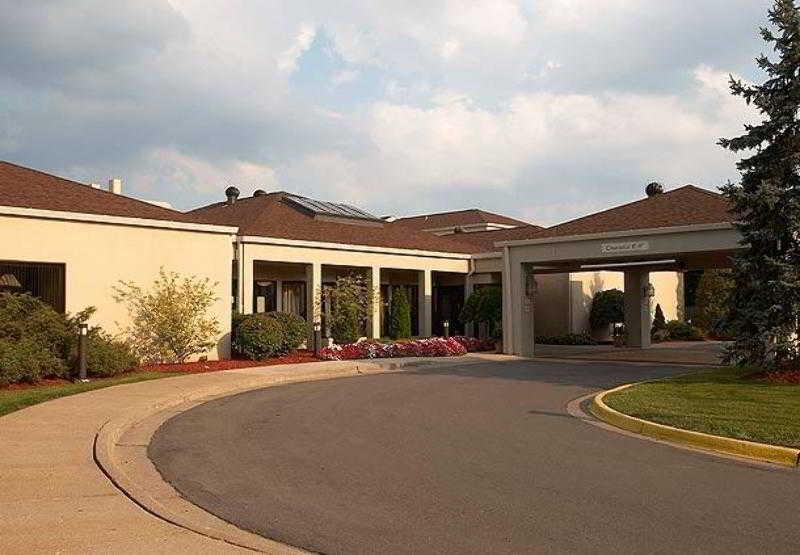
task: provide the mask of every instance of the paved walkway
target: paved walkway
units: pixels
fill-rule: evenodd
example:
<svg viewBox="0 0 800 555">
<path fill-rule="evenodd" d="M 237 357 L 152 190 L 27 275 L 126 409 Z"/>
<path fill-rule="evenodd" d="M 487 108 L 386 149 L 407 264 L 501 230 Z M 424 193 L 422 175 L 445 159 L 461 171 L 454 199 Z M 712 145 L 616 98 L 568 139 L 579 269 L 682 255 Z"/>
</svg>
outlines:
<svg viewBox="0 0 800 555">
<path fill-rule="evenodd" d="M 455 366 L 344 380 L 300 384 L 245 393 L 198 406 L 166 422 L 154 436 L 149 452 L 162 474 L 190 500 L 229 521 L 285 543 L 324 553 L 726 553 L 797 553 L 800 549 L 800 530 L 797 526 L 800 472 L 767 468 L 652 442 L 595 427 L 566 414 L 566 402 L 593 391 L 629 381 L 680 372 L 686 368 L 657 365 L 535 360 Z"/>
<path fill-rule="evenodd" d="M 655 343 L 649 349 L 619 348 L 609 345 L 580 346 L 536 345 L 535 350 L 537 358 L 550 358 L 597 361 L 640 362 L 698 365 L 717 365 L 721 363 L 721 359 L 726 343 L 718 341 L 707 341 L 703 342 L 673 342 Z"/>
<path fill-rule="evenodd" d="M 104 423 L 128 414 L 174 404 L 184 399 L 211 396 L 234 390 L 263 387 L 283 382 L 326 377 L 338 377 L 356 374 L 354 363 L 327 362 L 310 364 L 279 366 L 176 377 L 112 387 L 54 400 L 0 417 L 0 554 L 56 553 L 212 553 L 245 551 L 164 522 L 141 509 L 118 490 L 100 470 L 93 459 L 93 441 Z M 398 361 L 388 361 L 382 365 L 358 363 L 371 371 L 386 371 Z"/>
</svg>

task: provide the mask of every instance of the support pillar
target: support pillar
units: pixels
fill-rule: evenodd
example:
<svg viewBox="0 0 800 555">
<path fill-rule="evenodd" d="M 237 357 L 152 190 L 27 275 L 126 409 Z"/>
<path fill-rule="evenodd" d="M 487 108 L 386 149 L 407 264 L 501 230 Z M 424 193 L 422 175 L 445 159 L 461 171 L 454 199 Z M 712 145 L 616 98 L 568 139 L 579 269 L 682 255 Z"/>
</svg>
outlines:
<svg viewBox="0 0 800 555">
<path fill-rule="evenodd" d="M 474 286 L 472 278 L 470 275 L 465 276 L 464 297 L 465 303 L 474 290 Z M 465 328 L 464 330 L 466 337 L 475 337 L 474 323 L 470 322 L 464 324 Z"/>
<path fill-rule="evenodd" d="M 252 314 L 254 301 L 254 269 L 255 261 L 243 256 L 241 260 L 241 272 L 239 286 L 239 290 L 241 294 L 240 299 L 240 314 Z"/>
<path fill-rule="evenodd" d="M 321 263 L 315 262 L 306 265 L 306 298 L 307 308 L 306 312 L 310 330 L 310 335 L 308 345 L 313 345 L 313 330 L 314 324 L 321 323 L 321 313 L 322 305 L 321 298 L 322 272 Z"/>
<path fill-rule="evenodd" d="M 381 280 L 381 268 L 378 266 L 372 266 L 369 275 L 369 280 L 372 298 L 371 311 L 369 322 L 369 328 L 368 333 L 370 338 L 375 339 L 380 339 L 381 335 L 381 321 L 382 303 L 380 286 Z"/>
<path fill-rule="evenodd" d="M 418 306 L 419 328 L 419 335 L 422 337 L 430 337 L 432 334 L 432 275 L 432 270 L 423 270 L 419 272 L 418 285 Z"/>
<path fill-rule="evenodd" d="M 627 346 L 638 348 L 649 348 L 651 344 L 651 330 L 652 324 L 651 299 L 648 293 L 649 287 L 649 272 L 644 270 L 630 270 L 624 272 L 624 285 L 625 319 L 627 338 Z"/>
</svg>

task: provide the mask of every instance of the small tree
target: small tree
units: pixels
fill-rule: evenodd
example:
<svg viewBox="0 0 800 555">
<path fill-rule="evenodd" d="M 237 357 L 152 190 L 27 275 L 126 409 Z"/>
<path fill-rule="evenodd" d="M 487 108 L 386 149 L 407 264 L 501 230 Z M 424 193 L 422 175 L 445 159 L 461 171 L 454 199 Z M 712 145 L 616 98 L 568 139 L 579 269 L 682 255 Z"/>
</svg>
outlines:
<svg viewBox="0 0 800 555">
<path fill-rule="evenodd" d="M 596 329 L 613 324 L 625 321 L 624 300 L 624 293 L 617 289 L 609 289 L 611 290 L 599 291 L 594 295 L 590 311 L 590 325 L 592 329 Z"/>
<path fill-rule="evenodd" d="M 482 287 L 482 288 L 474 290 L 466 300 L 460 316 L 462 321 L 476 324 L 485 323 L 488 328 L 489 335 L 494 338 L 498 338 L 502 336 L 502 291 L 500 287 Z"/>
<path fill-rule="evenodd" d="M 135 352 L 141 359 L 151 362 L 183 362 L 192 355 L 204 353 L 214 345 L 214 340 L 220 332 L 218 320 L 208 315 L 208 311 L 218 299 L 214 292 L 215 283 L 194 276 L 182 277 L 174 272 L 167 272 L 162 268 L 149 291 L 132 282 L 120 281 L 118 286 L 114 287 L 116 301 L 126 305 L 132 321 L 125 331 Z"/>
<path fill-rule="evenodd" d="M 699 281 L 695 295 L 696 312 L 693 322 L 697 327 L 706 332 L 716 330 L 718 325 L 728 314 L 729 299 L 733 286 L 729 271 L 723 270 L 708 270 L 703 273 Z"/>
<path fill-rule="evenodd" d="M 376 293 L 364 277 L 352 274 L 337 278 L 335 286 L 329 287 L 324 287 L 321 292 L 320 298 L 326 301 L 331 308 L 330 321 L 330 329 L 334 339 L 338 343 L 350 343 L 356 341 L 360 335 L 360 330 L 364 329 L 376 299 Z"/>
<path fill-rule="evenodd" d="M 411 337 L 411 309 L 406 289 L 401 287 L 393 290 L 390 309 L 389 334 L 392 339 L 406 339 Z"/>
<path fill-rule="evenodd" d="M 662 309 L 659 303 L 656 306 L 651 332 L 651 335 L 655 337 L 660 332 L 666 329 L 667 325 L 665 317 Z"/>
</svg>

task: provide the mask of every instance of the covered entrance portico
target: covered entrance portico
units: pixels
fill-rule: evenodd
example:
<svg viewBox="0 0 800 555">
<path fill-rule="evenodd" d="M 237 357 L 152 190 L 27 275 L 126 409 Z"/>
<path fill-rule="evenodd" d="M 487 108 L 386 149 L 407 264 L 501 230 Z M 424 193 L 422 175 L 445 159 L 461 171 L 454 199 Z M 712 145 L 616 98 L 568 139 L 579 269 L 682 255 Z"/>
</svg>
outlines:
<svg viewBox="0 0 800 555">
<path fill-rule="evenodd" d="M 556 227 L 550 235 L 546 232 L 530 239 L 500 243 L 504 250 L 505 269 L 503 273 L 504 303 L 503 317 L 504 351 L 509 354 L 533 357 L 535 349 L 534 341 L 536 324 L 533 317 L 537 286 L 536 275 L 574 272 L 607 271 L 624 273 L 625 309 L 625 321 L 628 347 L 649 348 L 653 309 L 651 301 L 653 290 L 650 280 L 650 273 L 660 271 L 682 272 L 690 270 L 728 267 L 731 255 L 740 248 L 740 235 L 729 222 L 717 223 L 643 229 L 560 235 Z"/>
</svg>

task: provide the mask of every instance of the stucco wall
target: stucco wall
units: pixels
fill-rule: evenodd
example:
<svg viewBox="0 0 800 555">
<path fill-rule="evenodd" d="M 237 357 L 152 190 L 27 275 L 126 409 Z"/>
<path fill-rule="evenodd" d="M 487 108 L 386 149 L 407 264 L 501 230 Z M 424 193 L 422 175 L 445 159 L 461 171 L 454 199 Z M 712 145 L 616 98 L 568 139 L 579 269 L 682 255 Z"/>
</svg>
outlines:
<svg viewBox="0 0 800 555">
<path fill-rule="evenodd" d="M 112 287 L 122 279 L 147 287 L 156 279 L 160 268 L 182 274 L 208 278 L 216 284 L 217 299 L 211 311 L 224 333 L 218 338 L 218 346 L 208 353 L 209 358 L 229 356 L 229 335 L 231 315 L 231 263 L 233 252 L 231 236 L 226 234 L 42 219 L 0 216 L 0 260 L 64 263 L 66 267 L 66 310 L 73 313 L 91 305 L 98 308 L 92 322 L 116 334 L 129 320 L 125 307 L 114 301 Z"/>
</svg>

